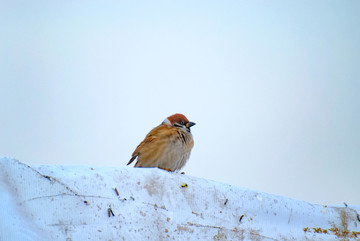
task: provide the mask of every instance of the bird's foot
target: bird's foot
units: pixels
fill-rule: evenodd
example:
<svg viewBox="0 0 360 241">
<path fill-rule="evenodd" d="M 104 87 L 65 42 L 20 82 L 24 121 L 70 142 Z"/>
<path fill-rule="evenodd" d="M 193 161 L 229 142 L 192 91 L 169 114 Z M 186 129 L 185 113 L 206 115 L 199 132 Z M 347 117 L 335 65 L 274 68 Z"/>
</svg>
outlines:
<svg viewBox="0 0 360 241">
<path fill-rule="evenodd" d="M 170 172 L 172 172 L 172 170 L 168 168 L 157 167 L 160 169 Z"/>
</svg>

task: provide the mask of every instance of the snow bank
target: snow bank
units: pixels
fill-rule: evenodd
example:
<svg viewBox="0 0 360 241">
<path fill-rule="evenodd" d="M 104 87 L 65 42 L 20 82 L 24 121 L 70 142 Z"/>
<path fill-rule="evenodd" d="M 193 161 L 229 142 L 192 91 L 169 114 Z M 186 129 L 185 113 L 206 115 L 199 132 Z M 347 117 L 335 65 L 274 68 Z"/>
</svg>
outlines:
<svg viewBox="0 0 360 241">
<path fill-rule="evenodd" d="M 0 163 L 0 240 L 124 240 L 295 240 L 360 240 L 360 206 L 352 207 L 334 207 L 313 204 L 245 189 L 238 187 L 176 173 L 171 173 L 153 168 L 104 167 L 35 165 L 29 166 L 10 158 L 1 158 Z"/>
</svg>

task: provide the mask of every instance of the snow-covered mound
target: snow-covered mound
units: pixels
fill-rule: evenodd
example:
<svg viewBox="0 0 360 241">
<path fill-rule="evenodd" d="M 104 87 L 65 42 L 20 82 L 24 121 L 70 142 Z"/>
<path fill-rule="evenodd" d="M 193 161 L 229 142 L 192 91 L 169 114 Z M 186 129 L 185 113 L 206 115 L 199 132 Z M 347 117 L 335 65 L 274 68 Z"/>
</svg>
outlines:
<svg viewBox="0 0 360 241">
<path fill-rule="evenodd" d="M 333 207 L 313 204 L 245 189 L 238 187 L 176 173 L 171 173 L 154 168 L 104 167 L 38 165 L 29 166 L 13 159 L 1 158 L 0 163 L 0 240 L 8 241 L 13 240 L 127 240 L 287 240 L 360 240 L 360 207 Z"/>
</svg>

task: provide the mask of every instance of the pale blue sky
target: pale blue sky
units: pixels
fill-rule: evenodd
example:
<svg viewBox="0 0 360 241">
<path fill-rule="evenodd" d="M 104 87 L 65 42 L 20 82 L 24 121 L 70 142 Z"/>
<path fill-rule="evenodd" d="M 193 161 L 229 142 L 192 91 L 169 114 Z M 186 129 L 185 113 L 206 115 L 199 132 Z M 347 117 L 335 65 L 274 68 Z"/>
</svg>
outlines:
<svg viewBox="0 0 360 241">
<path fill-rule="evenodd" d="M 0 155 L 14 157 L 25 163 L 125 166 L 133 150 L 149 131 L 171 114 L 182 113 L 197 124 L 193 129 L 195 144 L 190 160 L 184 170 L 187 174 L 321 204 L 360 204 L 360 27 L 360 1 L 75 1 L 2 1 L 0 5 L 0 106 L 2 115 L 0 119 Z"/>
</svg>

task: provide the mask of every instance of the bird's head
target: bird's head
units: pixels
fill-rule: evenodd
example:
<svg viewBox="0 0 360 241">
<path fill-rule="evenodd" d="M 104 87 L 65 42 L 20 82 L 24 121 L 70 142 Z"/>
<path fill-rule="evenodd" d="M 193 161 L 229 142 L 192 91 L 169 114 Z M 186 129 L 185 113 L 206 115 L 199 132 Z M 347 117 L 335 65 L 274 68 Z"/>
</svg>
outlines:
<svg viewBox="0 0 360 241">
<path fill-rule="evenodd" d="M 171 125 L 175 127 L 181 128 L 189 132 L 190 132 L 190 127 L 194 126 L 196 124 L 193 122 L 191 122 L 182 114 L 177 113 L 177 114 L 172 115 L 166 118 L 163 122 L 163 124 L 167 124 Z"/>
</svg>

